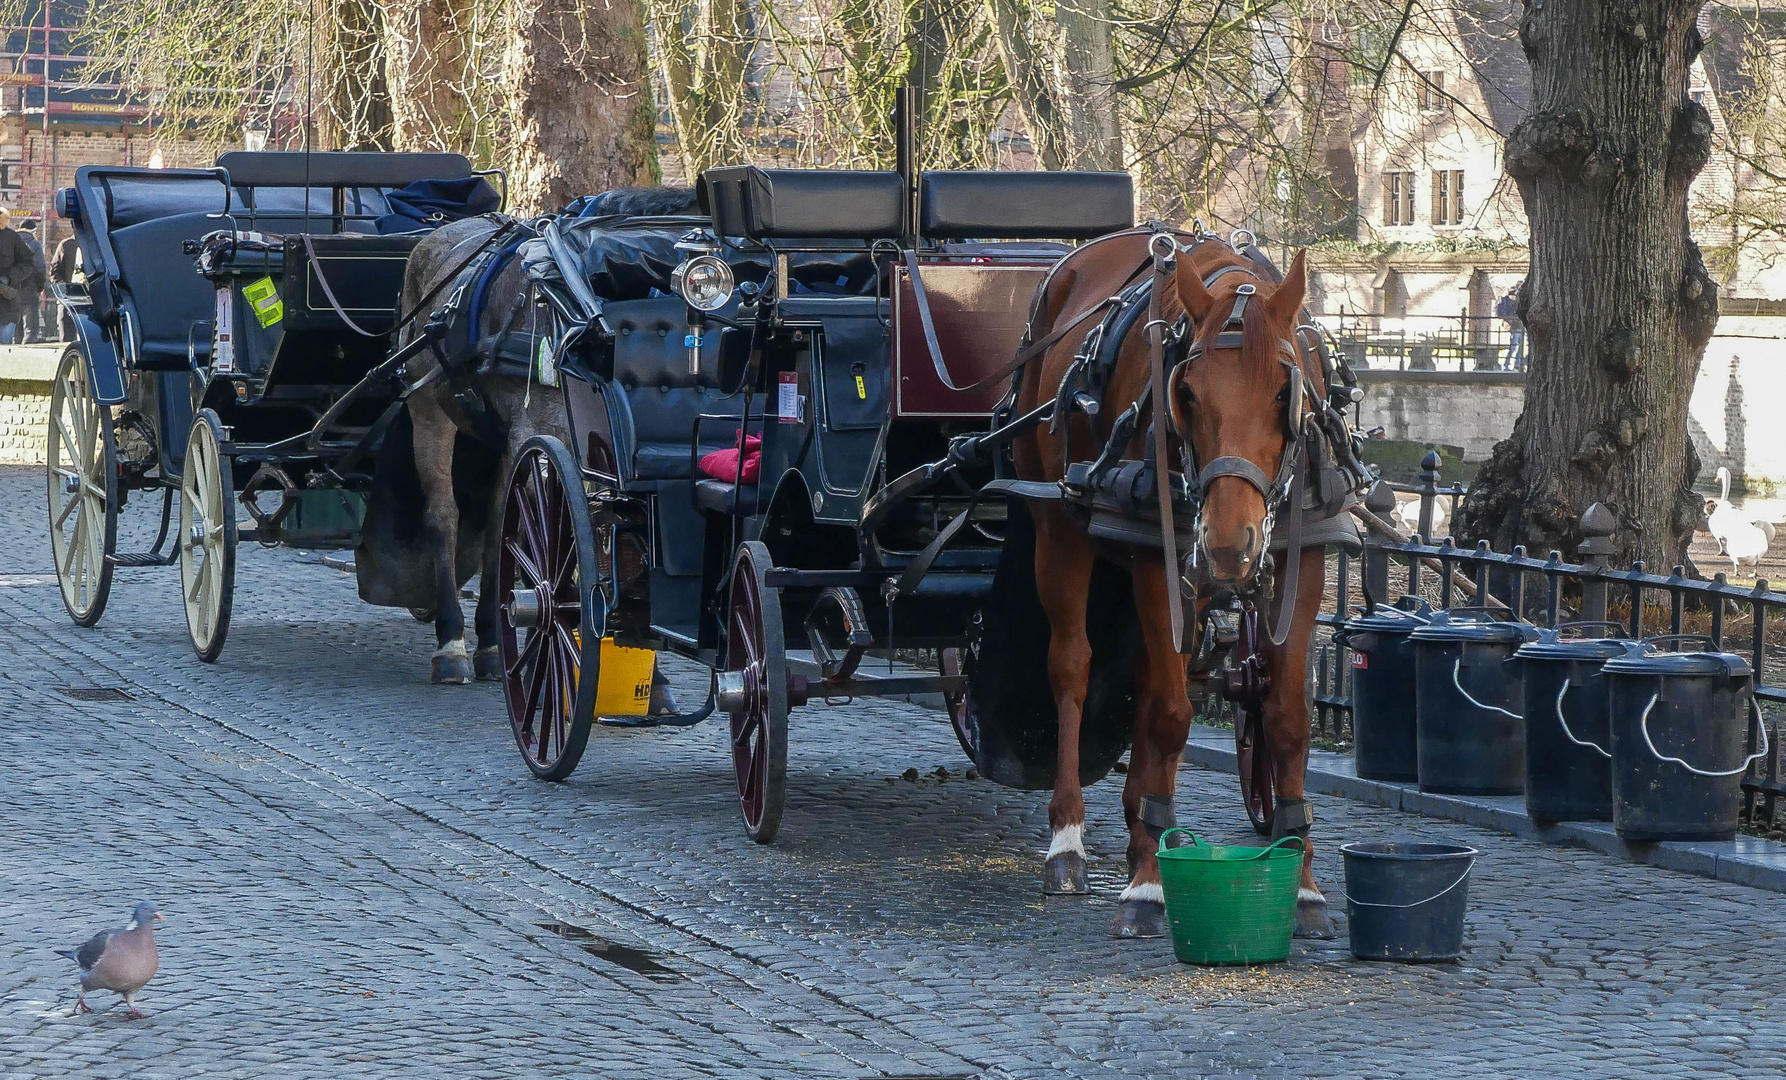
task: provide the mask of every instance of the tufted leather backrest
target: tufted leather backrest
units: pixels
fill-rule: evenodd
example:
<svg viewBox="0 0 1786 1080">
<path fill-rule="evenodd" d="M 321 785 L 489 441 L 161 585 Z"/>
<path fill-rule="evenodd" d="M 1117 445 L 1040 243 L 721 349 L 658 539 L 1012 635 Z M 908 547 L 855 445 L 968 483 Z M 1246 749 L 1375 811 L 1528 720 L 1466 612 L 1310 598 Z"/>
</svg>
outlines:
<svg viewBox="0 0 1786 1080">
<path fill-rule="evenodd" d="M 610 303 L 604 313 L 615 334 L 612 377 L 631 411 L 635 441 L 632 478 L 643 480 L 681 479 L 690 476 L 689 459 L 696 418 L 701 414 L 742 415 L 742 395 L 725 396 L 718 389 L 718 328 L 710 325 L 704 340 L 701 373 L 689 375 L 685 337 L 685 306 L 680 299 L 672 297 Z M 702 426 L 702 452 L 723 448 L 735 437 L 733 427 L 710 423 Z"/>
</svg>

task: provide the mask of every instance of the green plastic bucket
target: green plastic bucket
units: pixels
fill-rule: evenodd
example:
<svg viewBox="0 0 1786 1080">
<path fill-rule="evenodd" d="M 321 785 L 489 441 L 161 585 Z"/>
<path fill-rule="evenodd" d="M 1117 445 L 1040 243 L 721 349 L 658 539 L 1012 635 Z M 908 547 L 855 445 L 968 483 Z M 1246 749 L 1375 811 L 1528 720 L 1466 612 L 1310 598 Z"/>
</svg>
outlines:
<svg viewBox="0 0 1786 1080">
<path fill-rule="evenodd" d="M 1216 965 L 1278 962 L 1287 959 L 1294 930 L 1295 910 L 1303 859 L 1303 840 L 1290 835 L 1267 847 L 1202 845 L 1186 828 L 1172 828 L 1161 834 L 1158 858 L 1166 907 L 1176 959 L 1186 963 Z M 1167 837 L 1182 832 L 1191 838 L 1190 846 L 1166 847 Z"/>
</svg>

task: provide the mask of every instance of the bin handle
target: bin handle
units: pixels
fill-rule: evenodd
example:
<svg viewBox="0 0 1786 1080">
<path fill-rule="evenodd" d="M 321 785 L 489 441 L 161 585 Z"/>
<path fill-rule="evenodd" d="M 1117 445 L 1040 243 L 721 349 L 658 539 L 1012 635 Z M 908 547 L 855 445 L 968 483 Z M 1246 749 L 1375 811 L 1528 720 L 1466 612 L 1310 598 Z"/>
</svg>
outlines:
<svg viewBox="0 0 1786 1080">
<path fill-rule="evenodd" d="M 1567 738 L 1576 745 L 1591 748 L 1604 757 L 1611 759 L 1611 753 L 1592 741 L 1585 741 L 1575 736 L 1569 726 L 1563 714 L 1563 699 L 1571 685 L 1566 679 L 1556 698 L 1556 715 L 1558 722 Z"/>
<path fill-rule="evenodd" d="M 1746 756 L 1740 765 L 1728 771 L 1712 771 L 1699 769 L 1680 758 L 1663 755 L 1655 746 L 1648 730 L 1647 724 L 1651 711 L 1659 699 L 1659 691 L 1653 693 L 1640 718 L 1640 730 L 1650 751 L 1658 760 L 1679 765 L 1694 775 L 1715 778 L 1729 777 L 1745 772 L 1752 763 L 1766 756 L 1769 752 L 1766 726 L 1757 700 L 1751 695 L 1750 703 L 1759 735 L 1760 748 L 1756 753 Z"/>
<path fill-rule="evenodd" d="M 1554 629 L 1560 637 L 1562 631 L 1570 629 L 1590 627 L 1610 628 L 1616 630 L 1623 631 L 1626 627 L 1624 623 L 1607 620 L 1578 620 L 1557 625 Z"/>
<path fill-rule="evenodd" d="M 1163 854 L 1168 851 L 1167 838 L 1175 833 L 1182 833 L 1189 837 L 1190 842 L 1188 846 L 1192 847 L 1199 846 L 1198 838 L 1190 828 L 1176 826 L 1167 829 L 1160 834 L 1158 853 Z"/>
<path fill-rule="evenodd" d="M 1698 634 L 1666 634 L 1646 637 L 1640 640 L 1644 644 L 1653 644 L 1665 642 L 1677 642 L 1681 641 L 1702 643 L 1708 650 L 1717 648 L 1710 635 Z"/>
<path fill-rule="evenodd" d="M 1350 904 L 1362 907 L 1393 909 L 1409 909 L 1425 905 L 1442 897 L 1463 884 L 1471 875 L 1477 855 L 1472 855 L 1463 872 L 1458 879 L 1436 893 L 1420 901 L 1406 904 L 1394 904 L 1360 901 L 1350 897 L 1349 893 L 1344 894 L 1344 899 Z"/>
<path fill-rule="evenodd" d="M 1460 678 L 1461 656 L 1454 661 L 1453 679 L 1454 685 L 1461 696 L 1472 705 L 1480 709 L 1495 711 L 1516 719 L 1525 719 L 1521 714 L 1515 713 L 1500 707 L 1481 702 L 1471 696 L 1461 685 Z"/>
<path fill-rule="evenodd" d="M 1307 850 L 1306 840 L 1292 833 L 1271 844 L 1257 849 L 1257 853 L 1239 861 L 1249 861 L 1263 857 L 1286 843 L 1294 841 L 1300 850 Z M 1188 827 L 1173 827 L 1161 832 L 1158 854 L 1164 854 L 1168 851 L 1167 838 L 1176 833 L 1182 833 L 1190 837 L 1192 847 L 1200 845 L 1196 836 Z"/>
</svg>

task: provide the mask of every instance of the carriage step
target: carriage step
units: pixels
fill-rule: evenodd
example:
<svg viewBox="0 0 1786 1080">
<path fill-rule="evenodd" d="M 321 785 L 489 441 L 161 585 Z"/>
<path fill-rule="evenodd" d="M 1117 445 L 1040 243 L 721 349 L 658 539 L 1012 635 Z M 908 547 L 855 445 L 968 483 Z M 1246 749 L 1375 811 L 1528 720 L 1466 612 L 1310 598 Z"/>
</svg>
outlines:
<svg viewBox="0 0 1786 1080">
<path fill-rule="evenodd" d="M 159 555 L 152 553 L 114 553 L 107 558 L 115 567 L 151 567 L 172 565 L 177 559 L 177 550 L 164 555 Z"/>
</svg>

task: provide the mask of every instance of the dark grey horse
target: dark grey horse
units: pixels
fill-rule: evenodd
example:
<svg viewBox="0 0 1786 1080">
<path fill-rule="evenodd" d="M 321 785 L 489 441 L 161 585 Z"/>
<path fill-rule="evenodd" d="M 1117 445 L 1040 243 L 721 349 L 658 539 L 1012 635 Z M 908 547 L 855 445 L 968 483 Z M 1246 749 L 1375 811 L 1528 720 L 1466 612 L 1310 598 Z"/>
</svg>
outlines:
<svg viewBox="0 0 1786 1080">
<path fill-rule="evenodd" d="M 495 365 L 469 377 L 488 415 L 478 417 L 459 391 L 466 385 L 445 376 L 432 352 L 426 350 L 405 367 L 404 381 L 417 388 L 407 399 L 415 466 L 424 499 L 422 534 L 433 587 L 432 608 L 438 645 L 432 657 L 432 681 L 453 684 L 500 678 L 495 571 L 506 482 L 518 449 L 534 434 L 551 434 L 569 443 L 564 404 L 559 391 L 533 384 L 532 376 L 503 374 Z M 449 222 L 420 242 L 410 255 L 401 300 L 403 313 L 430 307 L 406 325 L 398 347 L 412 339 L 463 288 L 469 295 L 484 260 L 465 261 L 488 244 L 510 219 L 497 214 Z M 519 257 L 509 259 L 483 288 L 485 300 L 468 340 L 487 352 L 503 337 L 549 331 L 546 312 L 524 310 L 526 288 Z M 582 216 L 687 214 L 693 212 L 694 192 L 685 188 L 619 189 L 595 197 Z M 468 653 L 458 593 L 474 570 L 482 574 L 474 619 L 477 638 L 476 654 Z M 653 713 L 674 711 L 660 680 L 654 680 Z"/>
</svg>

